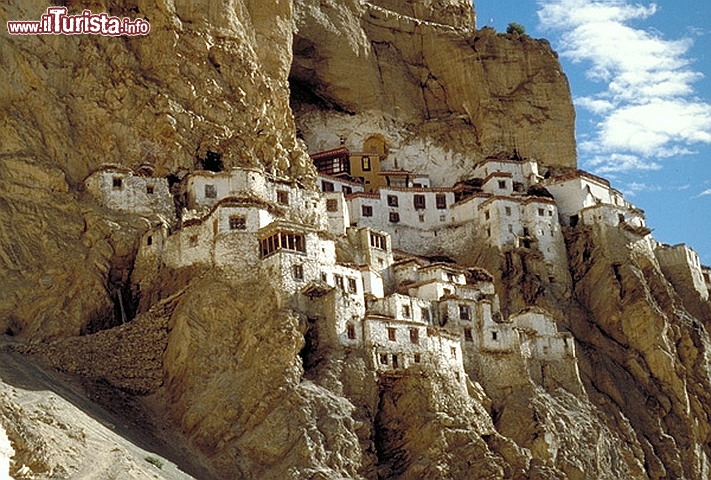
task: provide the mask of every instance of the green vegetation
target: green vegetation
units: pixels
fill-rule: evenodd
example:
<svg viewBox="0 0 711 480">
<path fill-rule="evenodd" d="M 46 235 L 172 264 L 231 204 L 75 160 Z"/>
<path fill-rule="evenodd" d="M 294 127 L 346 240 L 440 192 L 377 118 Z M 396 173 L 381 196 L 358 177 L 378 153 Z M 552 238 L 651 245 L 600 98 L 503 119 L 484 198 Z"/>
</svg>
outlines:
<svg viewBox="0 0 711 480">
<path fill-rule="evenodd" d="M 164 466 L 164 461 L 161 459 L 153 456 L 144 457 L 146 462 L 150 463 L 160 469 Z"/>
<path fill-rule="evenodd" d="M 508 24 L 507 31 L 508 34 L 512 34 L 515 33 L 519 35 L 525 35 L 526 31 L 524 26 L 520 24 L 515 22 L 512 22 Z"/>
</svg>

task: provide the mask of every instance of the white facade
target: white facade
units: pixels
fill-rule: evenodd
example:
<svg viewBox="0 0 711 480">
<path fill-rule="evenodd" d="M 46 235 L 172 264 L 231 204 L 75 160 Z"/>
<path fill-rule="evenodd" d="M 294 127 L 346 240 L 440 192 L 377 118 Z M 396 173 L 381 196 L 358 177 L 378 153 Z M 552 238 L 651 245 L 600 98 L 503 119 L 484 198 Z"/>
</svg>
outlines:
<svg viewBox="0 0 711 480">
<path fill-rule="evenodd" d="M 544 185 L 553 196 L 558 207 L 561 224 L 568 226 L 574 226 L 580 219 L 581 214 L 584 210 L 604 205 L 616 207 L 625 216 L 626 220 L 640 226 L 644 226 L 644 213 L 625 200 L 621 193 L 611 187 L 608 181 L 583 171 L 579 171 L 570 174 L 552 178 L 545 181 Z M 611 216 L 606 212 L 596 214 L 613 226 L 620 222 L 617 211 Z M 591 221 L 589 215 L 586 220 Z"/>
<path fill-rule="evenodd" d="M 496 181 L 496 184 L 490 184 L 488 188 L 495 189 L 506 190 L 510 192 L 514 191 L 514 182 L 521 185 L 526 189 L 532 185 L 538 183 L 542 178 L 539 174 L 538 163 L 534 160 L 526 160 L 522 161 L 512 160 L 488 159 L 475 167 L 474 176 L 486 179 L 493 174 L 500 173 L 507 174 L 499 179 L 492 177 L 491 181 Z M 511 180 L 501 189 L 497 181 L 509 179 Z M 489 182 L 485 181 L 485 185 Z M 488 193 L 496 193 L 492 191 Z"/>
<path fill-rule="evenodd" d="M 533 358 L 550 361 L 568 358 L 574 358 L 576 354 L 574 339 L 570 333 L 558 331 L 555 321 L 542 309 L 530 308 L 519 313 L 511 318 L 519 331 L 522 352 L 525 358 Z"/>
<path fill-rule="evenodd" d="M 169 190 L 167 178 L 159 178 L 137 175 L 130 169 L 119 167 L 107 166 L 94 172 L 85 179 L 84 184 L 87 191 L 100 203 L 111 209 L 145 215 L 152 215 L 159 214 L 169 222 L 175 218 L 175 208 L 173 198 Z"/>
<path fill-rule="evenodd" d="M 675 286 L 688 286 L 697 292 L 703 300 L 709 300 L 709 276 L 708 267 L 704 276 L 704 268 L 701 264 L 698 254 L 691 248 L 683 244 L 679 244 L 674 246 L 664 245 L 658 245 L 654 252 L 662 271 Z"/>
</svg>

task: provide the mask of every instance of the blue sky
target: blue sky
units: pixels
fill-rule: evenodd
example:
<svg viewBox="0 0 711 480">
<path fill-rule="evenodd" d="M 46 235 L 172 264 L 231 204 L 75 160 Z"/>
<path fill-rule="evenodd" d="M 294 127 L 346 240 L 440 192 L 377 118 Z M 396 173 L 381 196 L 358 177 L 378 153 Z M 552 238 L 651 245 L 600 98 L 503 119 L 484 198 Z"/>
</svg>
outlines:
<svg viewBox="0 0 711 480">
<path fill-rule="evenodd" d="M 704 264 L 711 265 L 711 85 L 711 0 L 659 0 L 654 2 L 618 0 L 474 0 L 478 28 L 489 26 L 504 32 L 510 22 L 521 23 L 531 37 L 548 39 L 559 54 L 563 69 L 570 82 L 577 116 L 578 167 L 605 177 L 631 201 L 644 210 L 655 239 L 668 244 L 687 243 L 699 253 Z"/>
</svg>

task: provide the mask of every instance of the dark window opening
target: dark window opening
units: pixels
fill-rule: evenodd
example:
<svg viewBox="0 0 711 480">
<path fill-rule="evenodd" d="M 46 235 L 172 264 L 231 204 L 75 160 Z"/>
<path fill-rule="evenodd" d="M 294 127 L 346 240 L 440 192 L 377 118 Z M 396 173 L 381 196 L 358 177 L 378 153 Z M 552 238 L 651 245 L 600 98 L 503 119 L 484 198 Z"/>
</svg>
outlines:
<svg viewBox="0 0 711 480">
<path fill-rule="evenodd" d="M 417 209 L 425 209 L 426 207 L 426 200 L 425 195 L 420 194 L 416 194 L 413 196 L 413 200 L 414 208 Z"/>
<path fill-rule="evenodd" d="M 419 329 L 413 328 L 414 329 L 410 329 L 409 335 L 410 339 L 410 342 L 414 344 L 418 344 L 419 342 Z"/>
<path fill-rule="evenodd" d="M 146 188 L 146 193 L 150 195 L 154 194 L 154 186 L 152 185 L 147 185 Z"/>
<path fill-rule="evenodd" d="M 540 216 L 544 216 L 545 214 L 545 213 L 544 209 L 540 208 L 538 208 L 538 215 Z"/>
<path fill-rule="evenodd" d="M 201 163 L 204 170 L 215 172 L 220 172 L 224 170 L 224 164 L 222 158 L 222 154 L 208 150 L 204 159 L 199 158 L 200 163 Z"/>
<path fill-rule="evenodd" d="M 191 235 L 189 238 L 189 246 L 192 247 L 196 247 L 198 244 L 198 235 Z"/>
<path fill-rule="evenodd" d="M 146 242 L 148 246 L 152 245 L 153 241 L 153 237 L 152 236 L 148 236 L 147 238 L 147 242 Z"/>
<path fill-rule="evenodd" d="M 204 193 L 206 198 L 216 198 L 217 196 L 217 192 L 215 186 L 211 184 L 208 184 L 204 186 Z"/>
<path fill-rule="evenodd" d="M 393 368 L 399 368 L 398 355 L 394 355 L 396 354 L 392 355 L 392 364 Z"/>
<path fill-rule="evenodd" d="M 362 216 L 367 217 L 372 217 L 373 213 L 373 207 L 368 205 L 362 205 Z"/>
<path fill-rule="evenodd" d="M 410 306 L 408 305 L 402 305 L 402 310 L 404 319 L 405 318 L 410 318 L 411 316 Z"/>
<path fill-rule="evenodd" d="M 487 209 L 484 213 L 485 220 L 489 220 L 490 218 L 490 213 Z"/>
<path fill-rule="evenodd" d="M 246 218 L 243 216 L 234 215 L 229 217 L 229 226 L 230 230 L 246 230 Z"/>
<path fill-rule="evenodd" d="M 422 307 L 421 308 L 421 315 L 422 321 L 427 322 L 431 321 L 430 320 L 430 312 L 428 308 Z"/>
<path fill-rule="evenodd" d="M 351 293 L 357 293 L 357 283 L 355 278 L 350 278 L 350 276 L 347 280 L 348 292 Z"/>
<path fill-rule="evenodd" d="M 280 204 L 284 205 L 288 205 L 289 203 L 289 195 L 288 191 L 281 190 L 277 190 L 277 202 Z"/>
<path fill-rule="evenodd" d="M 505 189 L 506 187 L 506 182 L 502 180 L 499 180 L 498 183 L 498 188 L 501 189 Z"/>
<path fill-rule="evenodd" d="M 370 243 L 373 248 L 381 249 L 382 250 L 386 250 L 387 247 L 386 242 L 386 238 L 385 236 L 370 232 Z"/>
<path fill-rule="evenodd" d="M 388 195 L 387 198 L 387 205 L 391 207 L 398 207 L 398 197 L 395 195 Z"/>
<path fill-rule="evenodd" d="M 579 221 L 579 217 L 577 214 L 575 215 L 570 216 L 570 226 L 573 227 L 577 226 L 577 225 Z"/>
<path fill-rule="evenodd" d="M 289 232 L 278 232 L 266 238 L 261 240 L 260 244 L 261 250 L 261 256 L 265 257 L 279 250 L 288 250 L 300 252 L 305 252 L 305 241 L 303 235 Z"/>
<path fill-rule="evenodd" d="M 492 340 L 497 341 L 498 341 L 498 332 L 494 331 L 492 331 Z"/>
<path fill-rule="evenodd" d="M 352 193 L 352 188 L 349 186 L 343 185 L 342 187 L 342 191 L 344 195 L 347 195 Z"/>
<path fill-rule="evenodd" d="M 456 359 L 457 357 L 457 351 L 456 347 L 450 347 L 450 350 L 451 358 Z"/>
<path fill-rule="evenodd" d="M 624 214 L 620 213 L 618 213 L 618 219 L 619 223 L 625 223 L 625 218 Z"/>
<path fill-rule="evenodd" d="M 414 353 L 413 359 L 414 361 L 414 363 L 421 363 L 421 354 L 419 353 Z"/>
<path fill-rule="evenodd" d="M 381 353 L 379 357 L 380 361 L 381 364 L 386 365 L 388 364 L 388 355 L 384 353 Z"/>
<path fill-rule="evenodd" d="M 471 319 L 470 310 L 469 306 L 465 305 L 459 305 L 459 315 L 461 320 L 469 320 Z"/>
<path fill-rule="evenodd" d="M 465 341 L 472 342 L 473 340 L 472 332 L 471 328 L 465 328 L 464 331 L 464 337 Z"/>
<path fill-rule="evenodd" d="M 322 191 L 326 192 L 330 192 L 334 191 L 334 183 L 332 182 L 323 180 L 321 186 L 322 184 Z"/>
<path fill-rule="evenodd" d="M 113 189 L 118 190 L 122 189 L 123 183 L 123 179 L 120 177 L 113 177 L 112 183 Z"/>
<path fill-rule="evenodd" d="M 436 208 L 439 209 L 445 209 L 447 208 L 447 204 L 446 195 L 444 194 L 436 194 Z"/>
<path fill-rule="evenodd" d="M 397 223 L 400 221 L 400 217 L 398 212 L 390 212 L 389 215 L 389 221 L 392 223 Z"/>
<path fill-rule="evenodd" d="M 388 327 L 387 330 L 388 336 L 388 340 L 391 341 L 396 341 L 396 329 L 391 327 Z"/>
<path fill-rule="evenodd" d="M 337 212 L 338 210 L 338 200 L 336 199 L 327 199 L 326 204 L 326 208 L 327 212 Z"/>
<path fill-rule="evenodd" d="M 348 325 L 347 323 L 347 338 L 351 340 L 356 339 L 356 330 L 354 325 L 349 323 Z"/>
<path fill-rule="evenodd" d="M 304 274 L 303 265 L 299 264 L 294 264 L 293 267 L 293 275 L 294 279 L 299 280 L 303 280 L 304 276 Z"/>
<path fill-rule="evenodd" d="M 342 275 L 335 274 L 334 277 L 334 279 L 336 286 L 342 290 L 344 290 L 344 286 L 343 277 Z"/>
</svg>

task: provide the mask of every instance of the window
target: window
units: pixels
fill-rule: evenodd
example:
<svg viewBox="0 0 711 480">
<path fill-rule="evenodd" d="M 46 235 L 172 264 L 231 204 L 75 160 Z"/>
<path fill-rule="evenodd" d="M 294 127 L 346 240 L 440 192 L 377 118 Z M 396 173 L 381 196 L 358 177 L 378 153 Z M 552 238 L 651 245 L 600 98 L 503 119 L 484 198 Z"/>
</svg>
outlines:
<svg viewBox="0 0 711 480">
<path fill-rule="evenodd" d="M 351 293 L 357 293 L 357 283 L 355 278 L 348 277 L 347 280 L 348 292 Z"/>
<path fill-rule="evenodd" d="M 363 156 L 361 160 L 362 168 L 363 171 L 369 171 L 371 170 L 370 157 L 368 156 Z"/>
<path fill-rule="evenodd" d="M 446 220 L 446 216 L 441 214 L 439 218 L 440 222 L 445 222 Z"/>
<path fill-rule="evenodd" d="M 409 334 L 410 342 L 414 344 L 418 344 L 419 342 L 419 329 L 415 328 L 411 328 L 413 329 L 410 329 Z"/>
<path fill-rule="evenodd" d="M 334 279 L 336 286 L 342 290 L 344 289 L 343 275 L 335 274 L 334 277 Z"/>
<path fill-rule="evenodd" d="M 471 318 L 470 311 L 470 307 L 467 305 L 459 305 L 459 316 L 461 320 L 470 320 Z"/>
<path fill-rule="evenodd" d="M 398 357 L 398 355 L 393 354 L 392 357 L 392 364 L 393 368 L 399 368 Z"/>
<path fill-rule="evenodd" d="M 352 188 L 349 186 L 343 185 L 342 187 L 342 191 L 344 195 L 347 195 L 352 193 Z"/>
<path fill-rule="evenodd" d="M 508 231 L 509 233 L 513 233 L 513 227 L 510 223 L 508 226 Z"/>
<path fill-rule="evenodd" d="M 152 185 L 147 185 L 146 188 L 146 193 L 150 195 L 154 194 L 154 186 Z"/>
<path fill-rule="evenodd" d="M 189 238 L 189 246 L 192 247 L 196 247 L 198 244 L 198 235 L 191 235 Z"/>
<path fill-rule="evenodd" d="M 123 185 L 123 179 L 120 177 L 113 177 L 112 184 L 114 190 L 121 190 Z"/>
<path fill-rule="evenodd" d="M 265 257 L 279 250 L 288 250 L 301 252 L 305 252 L 305 243 L 304 236 L 300 234 L 287 232 L 278 232 L 260 241 L 261 252 L 261 256 Z"/>
<path fill-rule="evenodd" d="M 397 223 L 400 221 L 400 217 L 398 212 L 390 212 L 389 215 L 389 221 L 392 223 Z"/>
<path fill-rule="evenodd" d="M 329 212 L 337 212 L 338 210 L 338 200 L 336 199 L 327 199 L 326 204 L 326 210 Z"/>
<path fill-rule="evenodd" d="M 413 357 L 414 363 L 421 363 L 421 354 L 419 353 L 414 353 Z"/>
<path fill-rule="evenodd" d="M 430 313 L 429 309 L 425 307 L 421 307 L 421 315 L 422 321 L 427 322 L 431 321 L 430 320 Z"/>
<path fill-rule="evenodd" d="M 324 192 L 330 192 L 334 191 L 334 183 L 329 181 L 322 180 L 321 184 L 323 193 Z"/>
<path fill-rule="evenodd" d="M 491 237 L 491 230 L 492 229 L 488 228 L 486 230 L 487 237 Z"/>
<path fill-rule="evenodd" d="M 553 211 L 551 210 L 548 211 L 548 216 L 551 217 L 552 217 L 553 213 Z"/>
<path fill-rule="evenodd" d="M 456 371 L 458 372 L 455 372 L 455 377 L 457 381 L 460 381 L 460 372 Z"/>
<path fill-rule="evenodd" d="M 426 200 L 425 195 L 420 194 L 416 194 L 414 195 L 413 196 L 413 204 L 415 209 L 425 209 L 426 207 Z"/>
<path fill-rule="evenodd" d="M 447 208 L 447 204 L 446 195 L 444 194 L 436 194 L 436 208 L 439 209 L 445 209 Z"/>
<path fill-rule="evenodd" d="M 206 198 L 216 198 L 217 194 L 215 186 L 211 184 L 208 184 L 204 186 L 204 193 Z"/>
<path fill-rule="evenodd" d="M 471 328 L 465 328 L 464 331 L 464 337 L 465 341 L 471 342 L 473 341 L 472 330 Z"/>
<path fill-rule="evenodd" d="M 294 279 L 299 280 L 303 280 L 304 276 L 303 265 L 299 264 L 294 264 L 292 270 L 293 268 L 293 275 Z"/>
<path fill-rule="evenodd" d="M 277 190 L 277 201 L 279 204 L 288 205 L 289 203 L 289 195 L 288 191 L 281 190 Z"/>
<path fill-rule="evenodd" d="M 502 180 L 499 180 L 498 183 L 498 188 L 501 189 L 506 189 L 506 181 Z"/>
<path fill-rule="evenodd" d="M 386 250 L 387 247 L 386 242 L 386 237 L 382 235 L 381 235 L 371 232 L 370 235 L 370 243 L 372 247 L 383 250 Z"/>
<path fill-rule="evenodd" d="M 402 305 L 402 310 L 404 319 L 405 318 L 410 318 L 411 316 L 410 306 L 408 305 Z"/>
<path fill-rule="evenodd" d="M 246 218 L 243 216 L 234 215 L 229 217 L 229 226 L 230 230 L 246 230 Z"/>
<path fill-rule="evenodd" d="M 388 364 L 388 355 L 385 353 L 381 353 L 379 356 L 380 362 L 381 364 L 386 365 Z"/>
<path fill-rule="evenodd" d="M 529 228 L 527 227 L 523 227 L 523 236 L 528 236 L 530 235 Z"/>
<path fill-rule="evenodd" d="M 391 207 L 398 207 L 398 197 L 395 195 L 387 195 L 387 205 Z"/>
<path fill-rule="evenodd" d="M 151 246 L 153 242 L 153 240 L 152 236 L 148 236 L 147 239 L 146 244 L 149 246 Z"/>
<path fill-rule="evenodd" d="M 456 359 L 457 357 L 457 351 L 456 347 L 450 347 L 450 352 L 451 358 Z"/>
<path fill-rule="evenodd" d="M 356 339 L 356 332 L 355 327 L 354 325 L 349 323 L 348 325 L 347 323 L 347 338 L 351 340 Z"/>
<path fill-rule="evenodd" d="M 425 215 L 422 213 L 421 212 L 418 216 L 419 222 L 421 222 L 421 223 L 425 221 Z"/>
<path fill-rule="evenodd" d="M 396 341 L 396 329 L 392 327 L 388 327 L 387 329 L 388 339 L 390 341 Z"/>
<path fill-rule="evenodd" d="M 507 206 L 505 208 L 505 215 L 507 216 L 511 216 L 512 212 L 511 207 Z"/>
<path fill-rule="evenodd" d="M 487 209 L 484 213 L 485 220 L 489 220 L 490 218 L 490 213 Z"/>
<path fill-rule="evenodd" d="M 369 205 L 362 205 L 362 209 L 361 207 L 363 217 L 372 217 L 373 215 L 373 207 Z"/>
<path fill-rule="evenodd" d="M 538 208 L 538 215 L 540 216 L 544 216 L 545 212 L 543 208 Z"/>
<path fill-rule="evenodd" d="M 497 341 L 498 341 L 498 332 L 496 331 L 492 331 L 492 340 Z"/>
<path fill-rule="evenodd" d="M 618 219 L 619 223 L 623 223 L 625 222 L 625 218 L 624 214 L 620 213 L 618 213 Z"/>
<path fill-rule="evenodd" d="M 320 277 L 322 282 L 327 283 L 328 283 L 327 276 L 328 275 L 324 272 L 321 272 Z"/>
</svg>

